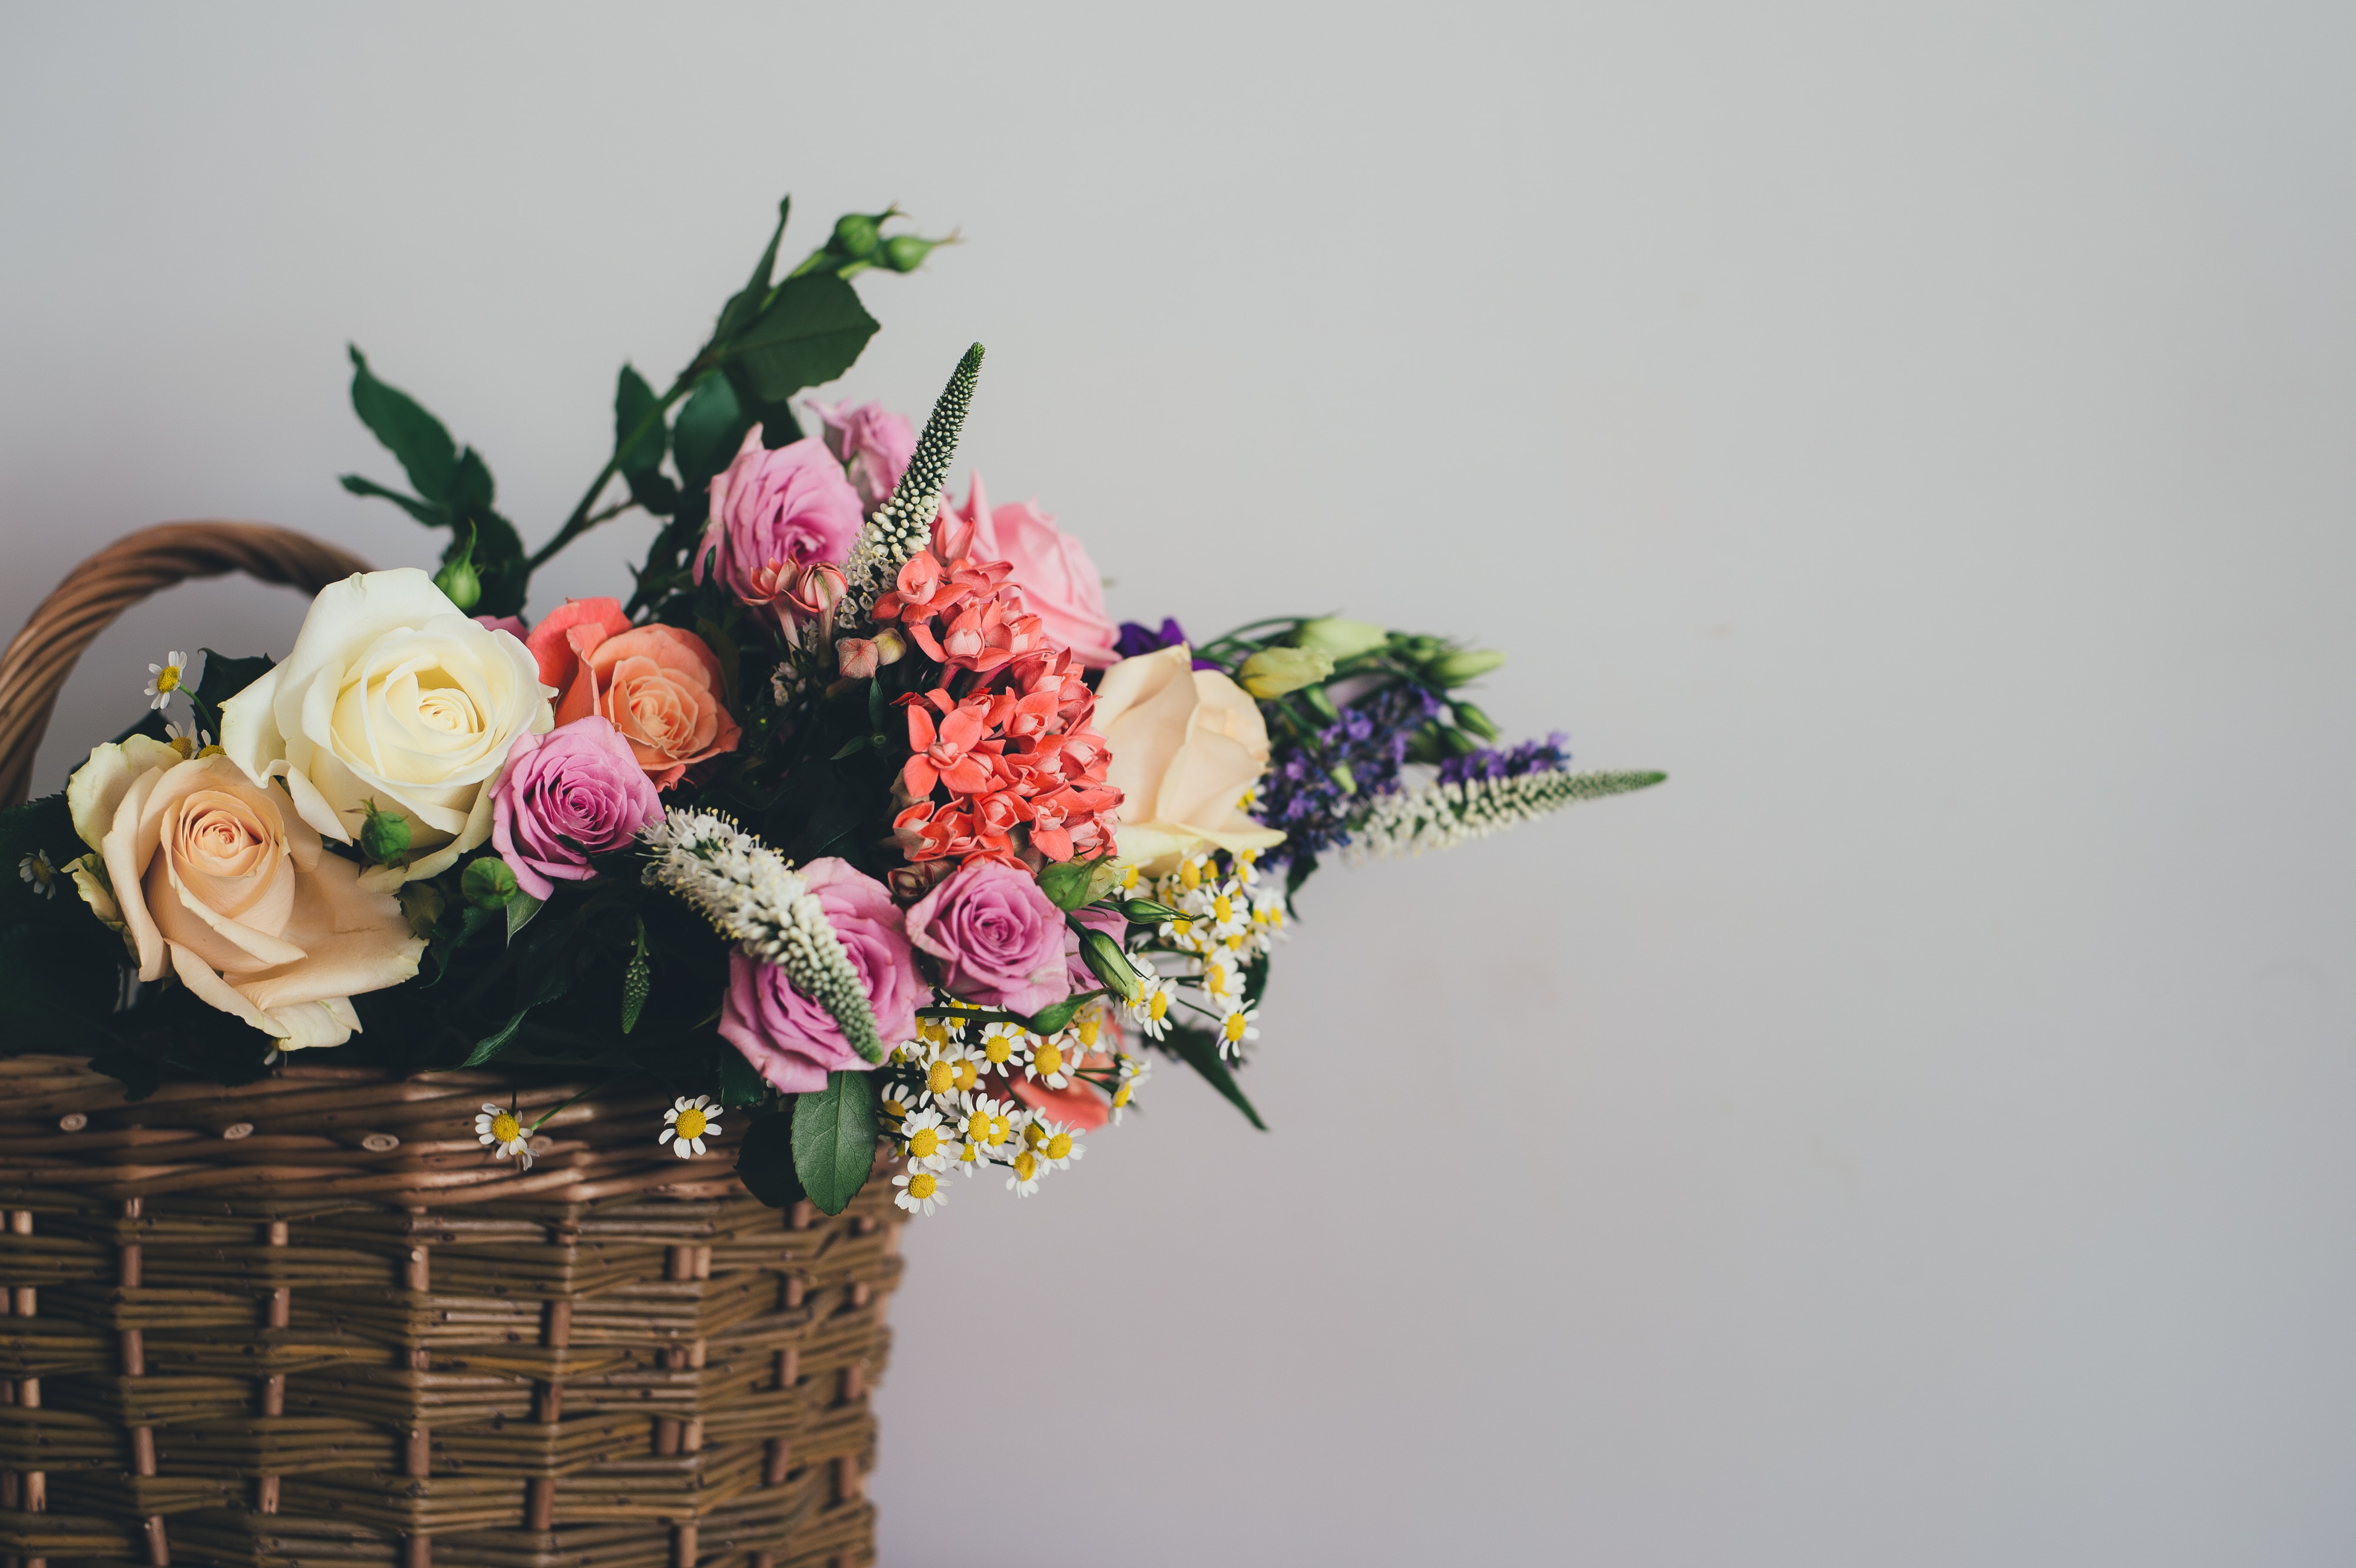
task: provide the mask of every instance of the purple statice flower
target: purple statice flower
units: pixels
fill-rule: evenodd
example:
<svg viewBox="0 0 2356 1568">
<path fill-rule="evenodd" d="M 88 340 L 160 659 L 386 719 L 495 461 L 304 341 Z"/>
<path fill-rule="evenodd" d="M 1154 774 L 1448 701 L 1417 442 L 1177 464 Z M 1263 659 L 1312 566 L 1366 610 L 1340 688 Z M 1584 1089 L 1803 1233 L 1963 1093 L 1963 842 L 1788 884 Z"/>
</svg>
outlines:
<svg viewBox="0 0 2356 1568">
<path fill-rule="evenodd" d="M 1554 731 L 1544 741 L 1527 741 L 1507 752 L 1485 749 L 1464 756 L 1451 758 L 1440 765 L 1438 778 L 1442 783 L 1466 783 L 1477 780 L 1496 780 L 1523 776 L 1533 773 L 1560 771 L 1570 760 L 1565 733 Z"/>
<path fill-rule="evenodd" d="M 1348 821 L 1399 787 L 1399 772 L 1415 732 L 1439 717 L 1444 705 L 1438 697 L 1418 687 L 1397 685 L 1344 709 L 1339 720 L 1317 732 L 1312 744 L 1289 738 L 1275 746 L 1258 794 L 1258 815 L 1261 821 L 1288 834 L 1285 843 L 1271 854 L 1277 859 L 1312 856 L 1333 845 L 1349 842 Z M 1355 788 L 1345 791 L 1334 773 L 1344 768 Z"/>
<path fill-rule="evenodd" d="M 1122 658 L 1133 657 L 1189 641 L 1185 634 L 1174 618 L 1165 618 L 1158 631 L 1136 622 L 1122 622 L 1119 626 L 1116 650 Z"/>
</svg>

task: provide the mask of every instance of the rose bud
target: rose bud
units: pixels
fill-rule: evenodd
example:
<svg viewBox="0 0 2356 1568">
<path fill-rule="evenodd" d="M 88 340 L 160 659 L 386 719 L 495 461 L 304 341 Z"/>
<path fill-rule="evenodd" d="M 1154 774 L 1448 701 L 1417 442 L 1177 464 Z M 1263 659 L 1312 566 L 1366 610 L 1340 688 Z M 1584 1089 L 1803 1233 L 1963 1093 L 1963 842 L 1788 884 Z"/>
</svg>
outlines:
<svg viewBox="0 0 2356 1568">
<path fill-rule="evenodd" d="M 1452 687 L 1467 683 L 1501 667 L 1505 661 L 1506 655 L 1497 650 L 1472 648 L 1451 650 L 1431 663 L 1429 674 L 1443 686 Z"/>
<path fill-rule="evenodd" d="M 1323 681 L 1333 673 L 1333 660 L 1323 651 L 1309 648 L 1270 647 L 1255 652 L 1242 665 L 1238 673 L 1240 683 L 1255 699 L 1269 699 Z"/>
<path fill-rule="evenodd" d="M 1385 629 L 1367 623 L 1337 617 L 1324 617 L 1305 622 L 1293 635 L 1295 645 L 1322 652 L 1337 662 L 1382 647 L 1387 640 Z"/>
</svg>

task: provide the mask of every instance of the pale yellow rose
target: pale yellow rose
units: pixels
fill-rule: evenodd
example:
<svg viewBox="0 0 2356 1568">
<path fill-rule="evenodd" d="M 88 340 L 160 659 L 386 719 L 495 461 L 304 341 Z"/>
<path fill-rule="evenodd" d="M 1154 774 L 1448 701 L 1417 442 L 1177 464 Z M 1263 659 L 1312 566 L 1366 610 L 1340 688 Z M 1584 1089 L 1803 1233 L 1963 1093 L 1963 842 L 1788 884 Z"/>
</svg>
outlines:
<svg viewBox="0 0 2356 1568">
<path fill-rule="evenodd" d="M 170 746 L 136 736 L 124 743 L 100 745 L 69 783 L 69 804 L 77 833 L 97 851 L 103 875 L 75 878 L 85 898 L 109 923 L 119 923 L 144 982 L 160 981 L 169 969 L 198 998 L 272 1036 L 280 1049 L 341 1044 L 359 1027 L 350 997 L 401 983 L 415 975 L 423 947 L 391 893 L 364 889 L 357 864 L 326 853 L 319 835 L 293 812 L 279 789 L 250 781 L 226 755 L 185 760 Z"/>
<path fill-rule="evenodd" d="M 371 868 L 362 874 L 369 886 L 385 888 L 440 872 L 490 836 L 492 781 L 517 737 L 552 728 L 551 688 L 540 685 L 537 662 L 520 640 L 463 615 L 422 570 L 404 569 L 359 574 L 328 586 L 316 596 L 288 658 L 222 705 L 221 748 L 257 784 L 282 776 L 297 813 L 321 835 L 351 844 L 364 823 L 369 802 L 409 822 L 411 858 L 405 868 Z"/>
<path fill-rule="evenodd" d="M 1191 669 L 1192 651 L 1183 644 L 1118 662 L 1101 678 L 1092 722 L 1110 752 L 1107 783 L 1124 791 L 1118 834 L 1119 859 L 1156 875 L 1173 868 L 1180 857 L 1209 846 L 1228 850 L 1269 848 L 1282 841 L 1282 832 L 1262 827 L 1244 813 L 1240 803 L 1267 768 L 1271 746 L 1257 703 L 1228 677 L 1217 671 Z"/>
</svg>

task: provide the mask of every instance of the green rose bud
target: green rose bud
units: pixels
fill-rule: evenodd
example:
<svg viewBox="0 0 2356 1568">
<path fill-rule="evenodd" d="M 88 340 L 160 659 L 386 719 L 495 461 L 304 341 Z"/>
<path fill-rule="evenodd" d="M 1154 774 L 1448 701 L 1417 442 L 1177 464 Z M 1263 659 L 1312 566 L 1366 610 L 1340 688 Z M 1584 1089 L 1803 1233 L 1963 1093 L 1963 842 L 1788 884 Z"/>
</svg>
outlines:
<svg viewBox="0 0 2356 1568">
<path fill-rule="evenodd" d="M 1501 731 L 1483 710 L 1472 703 L 1460 701 L 1453 704 L 1454 718 L 1458 726 L 1476 736 L 1485 742 L 1494 743 L 1500 738 Z"/>
<path fill-rule="evenodd" d="M 1143 997 L 1143 982 L 1127 960 L 1121 947 L 1103 932 L 1089 928 L 1080 937 L 1081 955 L 1088 968 L 1109 990 L 1128 1002 L 1135 1003 Z"/>
<path fill-rule="evenodd" d="M 434 583 L 462 613 L 471 613 L 481 596 L 480 580 L 471 559 L 476 541 L 474 526 L 468 523 L 463 544 L 455 542 L 442 567 L 434 579 Z"/>
<path fill-rule="evenodd" d="M 1336 663 L 1382 647 L 1388 638 L 1384 629 L 1367 623 L 1336 617 L 1324 617 L 1305 622 L 1293 635 L 1292 641 L 1297 647 L 1322 652 Z"/>
<path fill-rule="evenodd" d="M 1452 687 L 1467 683 L 1501 667 L 1507 656 L 1500 650 L 1471 648 L 1450 651 L 1431 663 L 1429 667 L 1430 675 L 1442 686 Z"/>
<path fill-rule="evenodd" d="M 1269 699 L 1323 681 L 1333 673 L 1334 664 L 1331 656 L 1317 649 L 1292 647 L 1271 647 L 1259 650 L 1245 660 L 1239 670 L 1240 684 L 1256 699 Z"/>
<path fill-rule="evenodd" d="M 462 892 L 469 903 L 483 909 L 505 908 L 519 891 L 512 869 L 497 855 L 486 855 L 472 861 L 464 872 L 461 884 Z"/>
<path fill-rule="evenodd" d="M 383 865 L 402 865 L 407 861 L 412 842 L 410 823 L 404 816 L 381 811 L 370 798 L 362 802 L 365 816 L 359 840 L 363 854 L 373 863 Z"/>
<path fill-rule="evenodd" d="M 1037 880 L 1041 891 L 1058 909 L 1069 912 L 1079 908 L 1088 901 L 1087 892 L 1092 869 L 1088 863 L 1076 861 L 1048 862 L 1039 871 Z"/>
<path fill-rule="evenodd" d="M 876 263 L 890 271 L 904 273 L 914 272 L 920 266 L 931 251 L 952 241 L 948 240 L 933 240 L 905 234 L 893 237 L 884 241 Z"/>
<path fill-rule="evenodd" d="M 830 246 L 836 253 L 856 260 L 871 260 L 881 240 L 879 227 L 883 215 L 847 214 L 840 219 L 834 228 Z"/>
<path fill-rule="evenodd" d="M 1123 912 L 1131 923 L 1149 924 L 1158 924 L 1184 918 L 1180 912 L 1153 900 L 1136 899 L 1128 901 L 1123 905 Z"/>
</svg>

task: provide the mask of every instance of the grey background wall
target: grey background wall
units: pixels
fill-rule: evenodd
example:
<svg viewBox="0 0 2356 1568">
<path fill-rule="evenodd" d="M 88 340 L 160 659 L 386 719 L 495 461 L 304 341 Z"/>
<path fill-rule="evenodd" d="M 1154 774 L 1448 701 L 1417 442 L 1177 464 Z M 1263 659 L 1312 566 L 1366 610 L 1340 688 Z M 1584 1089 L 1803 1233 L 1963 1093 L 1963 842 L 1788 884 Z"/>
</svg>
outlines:
<svg viewBox="0 0 2356 1568">
<path fill-rule="evenodd" d="M 528 538 L 544 538 L 601 459 L 615 368 L 683 361 L 790 189 L 806 244 L 836 212 L 893 200 L 969 243 L 864 292 L 886 329 L 844 388 L 918 412 L 969 338 L 992 348 L 966 453 L 1001 496 L 1035 496 L 1097 553 L 1119 613 L 1214 628 L 1269 611 L 1338 609 L 1510 646 L 1483 700 L 1517 731 L 1565 725 L 1590 764 L 1666 766 L 1671 784 L 1444 858 L 1332 874 L 1312 888 L 1248 1082 L 1276 1130 L 1264 1136 L 1166 1071 L 1147 1111 L 1031 1202 L 974 1187 L 910 1240 L 879 1486 L 887 1563 L 2325 1563 L 2356 1552 L 2354 837 L 2349 830 L 2356 387 L 2356 13 L 2335 6 L 2042 4 L 2003 6 L 910 7 L 8 6 L 0 15 L 0 622 L 12 628 L 71 563 L 116 532 L 175 516 L 258 517 L 313 529 L 389 564 L 424 560 L 423 532 L 332 481 L 390 469 L 344 401 L 348 338 L 484 452 Z M 46 787 L 134 709 L 145 663 L 169 645 L 285 651 L 303 606 L 279 590 L 187 588 L 131 614 L 85 661 L 40 763 Z M 617 522 L 547 572 L 536 607 L 613 587 L 647 528 Z"/>
</svg>

